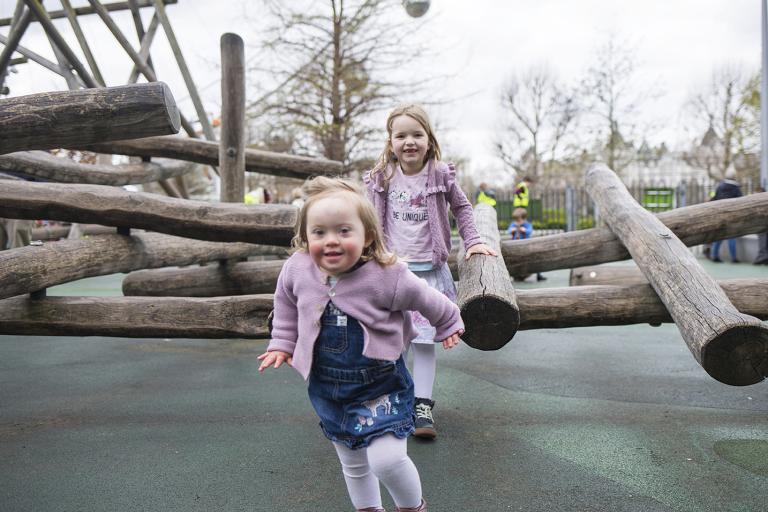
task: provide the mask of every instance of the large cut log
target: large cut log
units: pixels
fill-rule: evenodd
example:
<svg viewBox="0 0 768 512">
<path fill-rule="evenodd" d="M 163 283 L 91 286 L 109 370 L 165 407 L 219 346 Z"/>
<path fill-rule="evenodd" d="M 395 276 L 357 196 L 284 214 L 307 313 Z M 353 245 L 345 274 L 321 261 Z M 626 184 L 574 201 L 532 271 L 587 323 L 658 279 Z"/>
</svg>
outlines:
<svg viewBox="0 0 768 512">
<path fill-rule="evenodd" d="M 94 223 L 111 226 L 142 229 L 203 240 L 222 241 L 237 241 L 270 245 L 289 245 L 292 237 L 297 213 L 296 208 L 290 205 L 248 205 L 225 203 L 212 203 L 166 197 L 155 194 L 128 191 L 118 188 L 95 185 L 83 185 L 19 182 L 7 181 L 0 188 L 0 217 L 23 219 L 44 219 L 82 223 Z"/>
<path fill-rule="evenodd" d="M 258 245 L 206 242 L 202 242 L 154 233 L 136 233 L 129 236 L 121 235 L 97 235 L 88 238 L 45 243 L 41 246 L 29 246 L 0 252 L 0 298 L 35 292 L 56 285 L 88 277 L 129 272 L 140 269 L 190 265 L 219 260 L 246 258 L 260 249 Z"/>
<path fill-rule="evenodd" d="M 63 92 L 48 92 L 0 100 L 0 154 L 24 150 L 57 148 L 76 145 L 86 145 L 91 143 L 177 133 L 180 125 L 178 109 L 168 86 L 161 82 Z"/>
<path fill-rule="evenodd" d="M 519 313 L 514 290 L 510 277 L 500 256 L 474 255 L 466 260 L 462 243 L 458 255 L 459 280 L 457 294 L 457 301 L 465 326 L 465 331 L 461 338 L 469 345 L 480 350 L 495 350 L 505 345 L 517 332 L 519 321 Z M 496 210 L 490 205 L 481 203 L 474 207 L 474 220 L 483 243 L 500 254 L 499 237 Z"/>
<path fill-rule="evenodd" d="M 267 317 L 273 306 L 272 295 L 260 296 L 247 296 L 214 298 L 98 297 L 50 297 L 35 299 L 28 296 L 14 297 L 0 301 L 0 334 L 22 333 L 26 335 L 138 337 L 187 338 L 259 338 L 269 336 Z"/>
<path fill-rule="evenodd" d="M 283 264 L 284 260 L 270 260 L 272 261 L 227 262 L 216 265 L 210 265 L 194 268 L 142 270 L 131 273 L 123 279 L 122 289 L 124 296 L 182 296 L 203 297 L 274 293 L 278 276 Z M 282 251 L 283 255 L 287 255 L 287 248 L 274 248 Z"/>
<path fill-rule="evenodd" d="M 623 286 L 647 283 L 647 280 L 636 265 L 596 265 L 571 269 L 569 277 L 569 286 L 583 286 L 604 285 Z"/>
<path fill-rule="evenodd" d="M 585 230 L 528 239 L 502 242 L 502 253 L 510 275 L 522 275 L 565 268 L 572 268 L 628 259 L 630 255 L 616 236 L 607 228 L 595 228 Z M 719 240 L 768 231 L 768 191 L 739 198 L 702 203 L 657 214 L 657 218 L 687 246 L 694 246 Z"/>
<path fill-rule="evenodd" d="M 641 323 L 656 324 L 673 322 L 664 304 L 648 283 L 622 286 L 601 285 L 558 288 L 545 288 L 533 290 L 517 290 L 518 304 L 520 308 L 520 330 L 547 328 L 562 328 L 636 324 Z M 763 319 L 768 319 L 768 278 L 750 279 L 719 280 L 718 283 L 739 311 Z"/>
<path fill-rule="evenodd" d="M 670 229 L 635 201 L 615 173 L 602 164 L 596 164 L 587 169 L 586 180 L 587 190 L 600 209 L 602 217 L 625 246 L 670 313 L 694 357 L 711 376 L 724 383 L 734 385 L 750 385 L 764 380 L 768 374 L 768 329 L 759 319 L 739 312 L 711 276 L 706 273 L 691 253 Z"/>
<path fill-rule="evenodd" d="M 0 300 L 0 334 L 25 335 L 81 335 L 126 337 L 237 338 L 267 337 L 268 314 L 272 307 L 272 295 L 244 295 L 236 297 L 219 297 L 215 299 L 138 297 L 124 298 L 100 297 L 48 297 L 36 300 L 25 296 Z M 670 322 L 672 318 L 649 284 L 626 287 L 606 286 L 590 286 L 516 291 L 520 311 L 520 330 Z M 740 279 L 719 282 L 741 312 L 768 319 L 768 279 Z"/>
<path fill-rule="evenodd" d="M 207 165 L 219 166 L 219 143 L 181 137 L 167 136 L 90 145 L 71 146 L 72 149 L 83 149 L 103 153 L 137 156 L 162 157 L 190 161 Z M 306 179 L 315 175 L 338 175 L 344 172 L 341 162 L 330 160 L 297 156 L 245 148 L 245 171 L 277 176 L 301 179 Z"/>
<path fill-rule="evenodd" d="M 24 176 L 53 182 L 118 186 L 148 183 L 183 175 L 194 169 L 194 164 L 177 160 L 159 159 L 154 161 L 120 165 L 82 164 L 66 158 L 61 158 L 44 151 L 31 151 L 29 152 L 18 152 L 0 156 L 0 171 L 9 172 Z"/>
</svg>

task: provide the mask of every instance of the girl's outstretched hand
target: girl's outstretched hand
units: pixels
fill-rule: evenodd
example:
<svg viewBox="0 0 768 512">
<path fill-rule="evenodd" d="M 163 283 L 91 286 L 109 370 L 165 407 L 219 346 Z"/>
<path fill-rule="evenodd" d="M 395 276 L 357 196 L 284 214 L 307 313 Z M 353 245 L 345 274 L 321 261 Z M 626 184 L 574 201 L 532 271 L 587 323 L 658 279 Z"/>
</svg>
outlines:
<svg viewBox="0 0 768 512">
<path fill-rule="evenodd" d="M 497 253 L 490 247 L 482 243 L 478 243 L 470 247 L 466 252 L 465 259 L 469 259 L 473 254 L 480 254 L 492 256 L 497 256 Z"/>
<path fill-rule="evenodd" d="M 442 340 L 442 345 L 446 350 L 454 347 L 459 344 L 460 336 L 465 331 L 461 330 L 456 332 L 450 336 Z"/>
<path fill-rule="evenodd" d="M 291 366 L 292 360 L 292 355 L 285 352 L 279 351 L 269 351 L 258 356 L 258 359 L 262 361 L 258 371 L 262 373 L 265 368 L 272 366 L 275 368 L 279 368 L 284 362 Z"/>
</svg>

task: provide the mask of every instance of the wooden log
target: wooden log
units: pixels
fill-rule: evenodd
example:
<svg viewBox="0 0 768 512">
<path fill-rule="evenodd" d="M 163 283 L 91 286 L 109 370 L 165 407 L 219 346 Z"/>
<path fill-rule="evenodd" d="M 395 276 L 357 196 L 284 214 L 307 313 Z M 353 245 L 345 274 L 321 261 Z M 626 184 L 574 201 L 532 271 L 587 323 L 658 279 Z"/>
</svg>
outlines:
<svg viewBox="0 0 768 512">
<path fill-rule="evenodd" d="M 142 139 L 89 145 L 69 146 L 73 149 L 83 149 L 102 153 L 138 156 L 164 157 L 195 162 L 207 165 L 219 165 L 219 143 L 181 137 L 165 136 L 167 137 L 150 137 Z M 290 178 L 305 179 L 315 175 L 340 175 L 343 171 L 342 163 L 330 160 L 296 156 L 252 149 L 245 149 L 245 171 Z"/>
<path fill-rule="evenodd" d="M 0 187 L 0 217 L 24 219 L 44 219 L 82 223 L 93 223 L 118 227 L 142 229 L 203 240 L 258 243 L 262 244 L 289 246 L 293 234 L 297 213 L 296 208 L 290 205 L 265 204 L 261 205 L 240 205 L 228 203 L 211 203 L 166 197 L 155 194 L 127 191 L 119 188 L 94 185 L 80 185 L 47 183 L 9 182 Z"/>
<path fill-rule="evenodd" d="M 267 319 L 273 303 L 272 296 L 246 296 L 213 298 L 99 297 L 46 297 L 42 299 L 34 299 L 27 296 L 15 297 L 0 301 L 0 334 L 21 333 L 28 335 L 69 336 L 93 336 L 185 338 L 260 338 L 269 336 Z"/>
<path fill-rule="evenodd" d="M 175 102 L 167 85 L 161 82 L 114 87 L 63 92 L 50 92 L 10 98 L 0 101 L 0 132 L 4 134 L 0 140 L 0 154 L 33 149 L 47 149 L 106 141 L 176 133 L 179 128 L 179 117 Z"/>
<path fill-rule="evenodd" d="M 602 285 L 522 290 L 517 290 L 517 297 L 520 310 L 520 330 L 547 328 L 562 328 L 636 324 L 641 323 L 657 324 L 673 322 L 669 312 L 649 283 L 621 286 Z M 739 311 L 763 319 L 768 319 L 768 278 L 750 278 L 717 281 Z"/>
<path fill-rule="evenodd" d="M 130 9 L 130 6 L 128 2 L 113 2 L 103 4 L 104 8 L 109 12 L 120 11 Z M 75 8 L 75 13 L 78 15 L 86 15 L 95 13 L 93 7 L 84 6 L 82 7 Z M 65 10 L 56 10 L 48 13 L 50 19 L 66 18 L 67 14 Z M 153 0 L 138 0 L 138 6 L 142 8 L 153 6 Z M 7 26 L 11 24 L 13 18 L 0 18 L 0 26 Z M 179 0 L 163 0 L 165 5 L 176 4 Z"/>
<path fill-rule="evenodd" d="M 756 318 L 739 312 L 711 276 L 707 274 L 686 247 L 669 228 L 635 202 L 615 173 L 602 164 L 594 164 L 588 170 L 586 176 L 587 191 L 600 209 L 602 217 L 625 246 L 669 311 L 694 357 L 711 376 L 724 383 L 732 385 L 750 385 L 764 380 L 768 374 L 768 328 Z"/>
<path fill-rule="evenodd" d="M 142 270 L 132 272 L 123 279 L 122 289 L 124 296 L 182 296 L 203 297 L 274 293 L 278 276 L 285 260 L 266 260 L 268 261 L 228 262 L 203 266 L 174 269 Z M 287 255 L 287 248 L 276 248 Z M 268 249 L 272 246 L 262 246 Z"/>
<path fill-rule="evenodd" d="M 569 279 L 569 286 L 583 286 L 604 285 L 623 286 L 647 283 L 647 280 L 636 265 L 596 265 L 571 269 Z"/>
<path fill-rule="evenodd" d="M 170 298 L 144 297 L 49 297 L 34 299 L 24 296 L 0 300 L 0 335 L 76 335 L 131 337 L 228 338 L 267 338 L 268 315 L 272 308 L 272 295 L 244 295 L 235 297 L 199 298 L 176 297 Z M 520 308 L 520 330 L 670 322 L 672 318 L 649 284 L 625 287 L 609 286 L 590 286 L 516 291 Z M 745 313 L 768 319 L 768 279 L 739 279 L 719 282 L 737 307 Z"/>
<path fill-rule="evenodd" d="M 71 226 L 67 225 L 59 226 L 48 226 L 33 228 L 30 233 L 30 240 L 51 241 L 67 238 L 70 233 Z M 87 236 L 116 233 L 116 228 L 112 227 L 91 224 L 89 225 L 78 225 L 79 234 Z"/>
<path fill-rule="evenodd" d="M 226 33 L 220 38 L 222 74 L 221 87 L 222 100 L 221 123 L 221 139 L 219 147 L 219 155 L 221 184 L 220 201 L 225 202 L 243 202 L 245 193 L 245 61 L 243 40 L 235 34 Z"/>
<path fill-rule="evenodd" d="M 0 252 L 0 298 L 35 292 L 52 286 L 88 277 L 129 272 L 140 269 L 190 265 L 204 262 L 247 257 L 260 249 L 256 244 L 230 244 L 196 241 L 154 233 L 136 233 L 129 236 L 121 235 L 96 235 L 88 238 L 45 243 L 41 246 L 28 246 Z"/>
<path fill-rule="evenodd" d="M 519 275 L 565 268 L 572 268 L 628 259 L 630 255 L 616 236 L 607 228 L 595 228 L 584 230 L 520 240 L 502 242 L 502 253 L 510 275 Z M 694 246 L 719 240 L 768 231 L 768 191 L 743 197 L 698 204 L 657 214 L 657 218 L 665 225 L 687 246 Z"/>
<path fill-rule="evenodd" d="M 61 158 L 44 151 L 32 151 L 28 152 L 18 152 L 0 156 L 0 170 L 24 176 L 53 182 L 118 186 L 149 183 L 183 175 L 194 169 L 195 164 L 178 160 L 160 159 L 149 162 L 116 165 L 92 164 L 81 164 L 66 158 Z"/>
<path fill-rule="evenodd" d="M 465 260 L 463 244 L 459 247 L 458 260 L 459 277 L 457 300 L 465 326 L 465 332 L 461 338 L 469 345 L 480 350 L 496 350 L 505 345 L 516 333 L 519 323 L 519 312 L 515 297 L 515 291 L 502 259 L 498 257 L 482 255 L 473 255 L 469 260 Z M 474 219 L 482 241 L 491 248 L 500 253 L 498 228 L 496 210 L 489 205 L 480 203 L 474 209 Z"/>
</svg>

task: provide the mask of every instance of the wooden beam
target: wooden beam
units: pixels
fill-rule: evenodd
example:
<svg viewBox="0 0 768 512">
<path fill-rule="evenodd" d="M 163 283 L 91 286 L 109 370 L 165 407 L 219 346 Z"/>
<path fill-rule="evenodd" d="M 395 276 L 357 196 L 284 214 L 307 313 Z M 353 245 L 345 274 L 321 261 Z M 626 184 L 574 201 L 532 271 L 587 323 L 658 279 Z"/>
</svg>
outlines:
<svg viewBox="0 0 768 512">
<path fill-rule="evenodd" d="M 106 88 L 61 92 L 49 92 L 9 98 L 0 101 L 0 154 L 33 149 L 46 149 L 89 144 L 97 142 L 135 138 L 163 134 L 177 133 L 179 126 L 179 117 L 175 102 L 167 85 L 161 82 L 147 84 L 138 84 Z"/>
<path fill-rule="evenodd" d="M 66 239 L 70 233 L 72 225 L 51 225 L 34 228 L 30 231 L 30 240 L 53 241 L 61 239 Z M 77 229 L 80 234 L 88 236 L 106 234 L 114 234 L 117 228 L 92 224 L 88 225 L 77 225 Z"/>
<path fill-rule="evenodd" d="M 34 62 L 63 77 L 62 71 L 58 65 L 21 45 L 17 45 L 16 51 Z M 0 42 L 7 46 L 9 42 L 8 37 L 0 34 Z"/>
<path fill-rule="evenodd" d="M 635 201 L 613 171 L 602 164 L 594 164 L 587 170 L 586 177 L 587 191 L 600 209 L 601 216 L 625 246 L 669 311 L 694 357 L 711 376 L 724 383 L 732 385 L 747 385 L 760 382 L 768 376 L 768 328 L 757 318 L 740 313 L 712 277 L 707 274 L 686 247 L 671 230 Z"/>
<path fill-rule="evenodd" d="M 222 98 L 221 125 L 221 138 L 219 146 L 219 155 L 221 184 L 220 197 L 221 202 L 243 202 L 245 191 L 245 64 L 243 41 L 237 34 L 225 33 L 220 37 L 221 67 L 221 94 Z"/>
<path fill-rule="evenodd" d="M 565 268 L 572 268 L 628 259 L 630 254 L 608 227 L 583 230 L 523 240 L 502 241 L 502 253 L 510 275 L 522 275 Z M 665 225 L 687 246 L 694 246 L 718 240 L 768 231 L 768 191 L 733 199 L 702 203 L 657 214 L 657 218 Z"/>
<path fill-rule="evenodd" d="M 130 272 L 135 270 L 171 266 L 181 266 L 228 259 L 245 258 L 259 250 L 258 246 L 250 244 L 203 242 L 155 233 L 134 233 L 129 236 L 116 234 L 91 236 L 87 239 L 77 239 L 46 243 L 40 246 L 28 246 L 0 252 L 0 298 L 4 298 L 29 293 L 56 285 L 88 277 Z"/>
<path fill-rule="evenodd" d="M 140 8 L 137 0 L 128 0 L 129 7 L 139 41 L 143 50 L 145 33 L 143 23 L 140 12 Z M 154 70 L 154 66 L 148 53 L 146 55 L 142 56 L 149 68 Z M 155 13 L 149 26 L 157 19 L 157 15 Z M 150 38 L 150 41 L 154 37 L 154 33 Z M 141 51 L 139 53 L 141 56 Z"/>
<path fill-rule="evenodd" d="M 186 174 L 194 168 L 195 164 L 182 161 L 161 159 L 150 162 L 116 165 L 92 164 L 81 164 L 66 158 L 57 157 L 47 152 L 39 151 L 31 152 L 18 152 L 0 156 L 0 171 L 3 171 L 52 182 L 117 186 L 148 183 L 166 179 Z"/>
<path fill-rule="evenodd" d="M 0 300 L 0 334 L 17 335 L 151 337 L 202 338 L 268 338 L 268 315 L 272 308 L 273 295 L 245 295 L 208 298 L 170 297 L 49 297 L 34 299 L 24 296 Z M 517 297 L 520 308 L 520 330 L 670 322 L 671 318 L 649 284 L 629 287 L 596 286 L 518 290 Z M 768 278 L 720 281 L 723 288 L 737 307 L 747 314 L 768 319 Z"/>
<path fill-rule="evenodd" d="M 103 4 L 105 9 L 110 12 L 126 10 L 130 9 L 130 6 L 128 2 L 114 2 Z M 85 6 L 81 7 L 75 8 L 75 13 L 77 16 L 94 14 L 95 12 L 93 8 L 89 6 Z M 58 19 L 67 17 L 66 11 L 62 10 L 58 10 L 54 11 L 50 11 L 48 16 L 52 19 Z M 142 8 L 154 6 L 153 0 L 138 0 L 138 6 Z M 0 18 L 0 27 L 11 25 L 12 21 L 12 18 Z M 172 4 L 176 4 L 179 0 L 163 0 L 164 4 L 168 5 Z"/>
<path fill-rule="evenodd" d="M 159 23 L 159 22 L 155 13 L 152 18 L 149 26 L 147 30 L 141 37 L 140 49 L 138 54 L 142 61 L 146 63 L 148 67 L 154 71 L 154 68 L 151 62 L 150 53 L 151 46 L 155 36 Z M 129 77 L 127 83 L 136 83 L 140 74 L 139 70 L 135 63 L 134 64 Z"/>
<path fill-rule="evenodd" d="M 102 153 L 140 156 L 163 157 L 182 160 L 186 160 L 208 165 L 219 165 L 219 143 L 181 137 L 166 136 L 168 137 L 151 137 L 135 140 L 76 146 L 70 146 L 71 149 L 87 150 Z M 304 157 L 251 149 L 245 149 L 245 165 L 247 171 L 276 176 L 304 179 L 317 175 L 339 175 L 343 173 L 343 167 L 340 162 L 318 158 Z"/>
<path fill-rule="evenodd" d="M 33 17 L 32 13 L 28 8 L 20 12 L 17 6 L 17 14 L 21 13 L 18 17 L 14 16 L 14 23 L 8 37 L 4 42 L 5 46 L 0 54 L 0 88 L 2 88 L 7 73 L 7 69 L 12 56 L 18 45 L 30 22 Z"/>
<path fill-rule="evenodd" d="M 636 265 L 596 265 L 571 269 L 569 277 L 569 286 L 587 286 L 602 285 L 625 286 L 635 284 L 642 284 L 648 282 L 640 270 Z"/>
<path fill-rule="evenodd" d="M 278 275 L 285 260 L 268 260 L 266 261 L 229 262 L 198 267 L 150 270 L 141 270 L 130 273 L 123 280 L 122 289 L 124 296 L 182 296 L 205 297 L 270 293 L 274 293 Z M 262 246 L 271 253 L 287 256 L 288 251 L 285 247 Z"/>
<path fill-rule="evenodd" d="M 24 0 L 27 6 L 32 12 L 43 27 L 47 35 L 63 54 L 78 74 L 80 79 L 85 83 L 87 87 L 95 88 L 100 86 L 91 76 L 60 34 L 53 24 L 47 12 L 38 0 Z"/>
<path fill-rule="evenodd" d="M 79 23 L 77 19 L 77 15 L 75 11 L 68 0 L 60 0 L 78 42 L 88 63 L 94 78 L 99 85 L 103 86 L 107 85 L 99 69 L 96 61 L 93 55 Z"/>
<path fill-rule="evenodd" d="M 225 203 L 213 203 L 172 198 L 150 193 L 134 192 L 108 186 L 20 182 L 9 181 L 0 188 L 0 217 L 23 219 L 44 219 L 83 223 L 93 223 L 118 227 L 143 229 L 203 240 L 256 243 L 289 246 L 293 235 L 297 211 L 293 206 L 276 204 L 248 205 Z"/>
<path fill-rule="evenodd" d="M 469 260 L 465 259 L 463 245 L 461 245 L 457 256 L 459 275 L 457 301 L 465 326 L 465 333 L 460 338 L 472 347 L 483 350 L 496 350 L 505 345 L 514 335 L 518 328 L 520 316 L 515 296 L 515 291 L 501 256 L 474 255 Z M 500 241 L 496 211 L 492 206 L 481 203 L 474 207 L 474 220 L 483 243 L 500 254 Z"/>
</svg>

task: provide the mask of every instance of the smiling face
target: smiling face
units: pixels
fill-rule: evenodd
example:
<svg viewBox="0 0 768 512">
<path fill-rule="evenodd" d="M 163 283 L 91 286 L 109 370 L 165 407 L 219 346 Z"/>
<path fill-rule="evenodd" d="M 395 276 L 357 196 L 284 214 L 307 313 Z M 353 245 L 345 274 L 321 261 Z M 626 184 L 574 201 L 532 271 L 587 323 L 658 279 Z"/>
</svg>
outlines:
<svg viewBox="0 0 768 512">
<path fill-rule="evenodd" d="M 390 141 L 393 151 L 399 162 L 404 174 L 409 175 L 417 174 L 423 168 L 429 145 L 429 139 L 425 128 L 415 119 L 407 115 L 403 114 L 392 119 Z"/>
<path fill-rule="evenodd" d="M 318 199 L 309 208 L 306 213 L 306 223 L 307 249 L 312 259 L 320 269 L 333 276 L 338 276 L 349 270 L 359 261 L 364 250 L 370 243 L 366 238 L 365 229 L 357 210 L 355 201 L 345 193 L 335 193 Z"/>
</svg>

